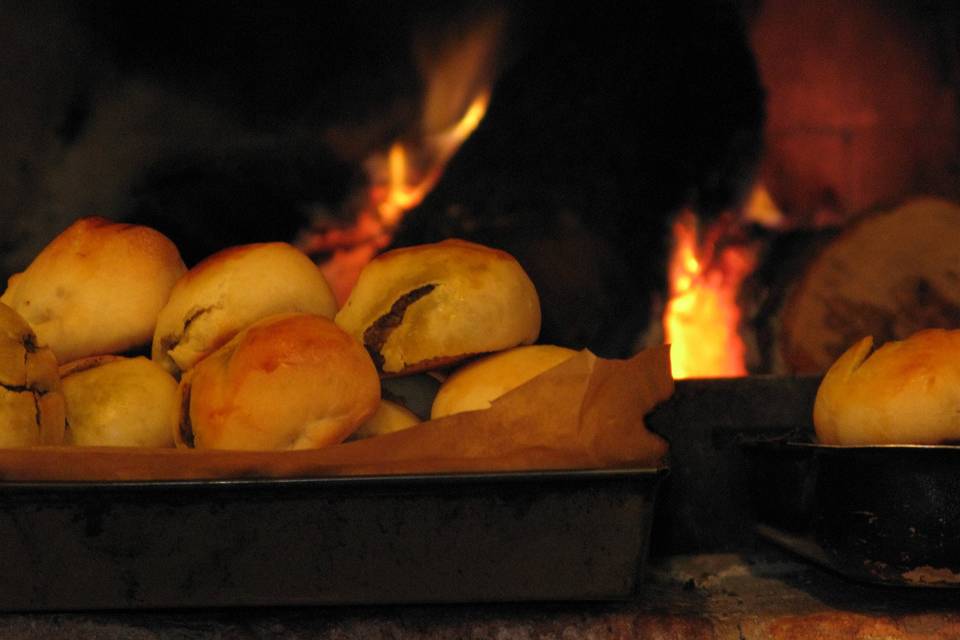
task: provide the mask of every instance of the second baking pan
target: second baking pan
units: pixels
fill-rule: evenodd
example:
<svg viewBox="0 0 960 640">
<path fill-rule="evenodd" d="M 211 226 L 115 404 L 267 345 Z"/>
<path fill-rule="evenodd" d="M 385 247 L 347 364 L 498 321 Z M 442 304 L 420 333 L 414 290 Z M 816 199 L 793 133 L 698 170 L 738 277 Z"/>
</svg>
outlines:
<svg viewBox="0 0 960 640">
<path fill-rule="evenodd" d="M 762 534 L 777 543 L 853 579 L 894 586 L 929 587 L 960 587 L 960 454 L 960 446 L 828 446 L 805 442 L 774 441 L 744 443 Z"/>
<path fill-rule="evenodd" d="M 646 557 L 655 496 L 665 471 L 650 469 L 599 470 L 304 479 L 91 483 L 0 483 L 0 607 L 5 610 L 104 609 L 285 605 L 624 599 L 634 595 Z"/>
</svg>

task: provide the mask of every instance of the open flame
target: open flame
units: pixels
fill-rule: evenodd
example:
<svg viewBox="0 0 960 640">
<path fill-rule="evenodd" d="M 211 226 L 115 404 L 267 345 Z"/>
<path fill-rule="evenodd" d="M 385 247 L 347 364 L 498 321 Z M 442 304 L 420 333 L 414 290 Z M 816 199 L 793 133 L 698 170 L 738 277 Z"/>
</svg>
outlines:
<svg viewBox="0 0 960 640">
<path fill-rule="evenodd" d="M 445 131 L 429 136 L 417 146 L 398 141 L 392 145 L 386 157 L 385 172 L 382 167 L 383 159 L 379 157 L 373 158 L 368 166 L 372 174 L 385 173 L 385 178 L 381 178 L 381 184 L 374 186 L 373 202 L 380 218 L 387 226 L 396 226 L 404 213 L 418 205 L 434 187 L 448 161 L 479 125 L 485 114 L 489 103 L 490 94 L 488 90 L 484 90 L 474 98 L 461 118 Z"/>
<path fill-rule="evenodd" d="M 364 164 L 370 184 L 352 226 L 311 231 L 301 237 L 298 244 L 308 255 L 328 255 L 321 267 L 340 305 L 346 300 L 364 266 L 380 251 L 389 245 L 405 213 L 420 204 L 440 178 L 446 165 L 463 143 L 480 124 L 488 108 L 498 45 L 504 17 L 496 13 L 478 22 L 461 38 L 441 46 L 421 46 L 418 51 L 421 73 L 426 83 L 421 119 L 414 131 L 391 144 L 387 150 L 373 153 Z"/>
<path fill-rule="evenodd" d="M 721 245 L 726 224 L 718 223 L 701 233 L 696 215 L 690 211 L 684 211 L 676 220 L 673 227 L 674 245 L 668 269 L 669 297 L 663 320 L 665 339 L 671 346 L 671 364 L 674 378 L 707 377 L 730 377 L 746 375 L 746 348 L 739 332 L 741 313 L 737 300 L 740 284 L 753 271 L 756 261 L 755 249 L 749 245 L 737 244 Z"/>
<path fill-rule="evenodd" d="M 309 233 L 299 241 L 299 247 L 309 255 L 330 254 L 329 258 L 319 266 L 333 289 L 338 304 L 343 304 L 356 282 L 363 267 L 380 251 L 389 245 L 405 212 L 417 206 L 432 189 L 441 175 L 446 164 L 460 146 L 481 122 L 489 101 L 489 92 L 484 92 L 476 97 L 460 120 L 447 130 L 415 143 L 396 141 L 385 154 L 376 154 L 367 161 L 367 170 L 372 182 L 367 197 L 352 226 Z"/>
</svg>

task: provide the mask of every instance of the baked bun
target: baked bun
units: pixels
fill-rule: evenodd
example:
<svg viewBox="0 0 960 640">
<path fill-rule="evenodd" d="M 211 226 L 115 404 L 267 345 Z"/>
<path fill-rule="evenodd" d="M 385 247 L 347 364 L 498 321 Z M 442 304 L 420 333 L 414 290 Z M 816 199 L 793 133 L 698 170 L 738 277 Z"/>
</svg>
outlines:
<svg viewBox="0 0 960 640">
<path fill-rule="evenodd" d="M 272 450 L 317 448 L 340 442 L 375 412 L 380 402 L 379 378 L 370 357 L 359 343 L 327 318 L 308 314 L 281 314 L 264 319 L 248 327 L 216 351 L 196 364 L 181 380 L 182 410 L 180 425 L 175 435 L 178 445 L 209 449 Z"/>
<path fill-rule="evenodd" d="M 400 431 L 420 423 L 419 418 L 411 411 L 402 405 L 393 401 L 382 399 L 375 413 L 350 435 L 349 440 L 353 441 Z"/>
<path fill-rule="evenodd" d="M 873 339 L 867 336 L 845 352 L 829 369 L 819 387 L 814 406 L 814 423 L 818 441 L 824 444 L 852 445 L 891 444 L 936 444 L 960 439 L 960 330 L 927 329 L 919 332 L 902 341 L 888 342 L 871 354 Z"/>
<path fill-rule="evenodd" d="M 145 357 L 128 358 L 108 355 L 90 357 L 61 367 L 60 372 L 66 405 L 67 424 L 63 444 L 81 446 L 160 447 L 172 447 L 174 431 L 178 421 L 179 392 L 177 382 L 166 370 Z"/>
<path fill-rule="evenodd" d="M 206 355 L 214 351 L 251 323 L 274 314 L 292 312 L 309 313 L 333 318 L 337 309 L 333 293 L 319 268 L 306 255 L 288 243 L 272 242 L 245 245 L 228 248 L 210 256 L 196 265 L 176 283 L 157 319 L 152 346 L 152 358 L 177 377 Z"/>
<path fill-rule="evenodd" d="M 38 345 L 36 336 L 25 320 L 9 307 L 0 302 L 0 447 L 17 447 L 47 444 L 59 444 L 63 437 L 64 423 L 64 404 L 56 360 L 50 349 Z"/>
<path fill-rule="evenodd" d="M 336 317 L 337 323 L 365 345 L 385 375 L 407 374 L 449 364 L 473 355 L 497 351 L 534 342 L 539 334 L 541 318 L 539 300 L 533 284 L 519 263 L 508 253 L 460 240 L 447 240 L 442 242 L 393 250 L 382 254 L 366 265 L 349 297 Z"/>
<path fill-rule="evenodd" d="M 163 234 L 144 226 L 116 223 L 97 217 L 78 219 L 42 250 L 24 272 L 12 276 L 0 300 L 18 312 L 33 328 L 40 343 L 48 345 L 61 364 L 92 355 L 118 353 L 149 343 L 160 310 L 166 302 L 173 284 L 186 271 L 176 246 Z"/>
<path fill-rule="evenodd" d="M 518 347 L 482 358 L 463 366 L 447 378 L 441 386 L 434 400 L 431 412 L 431 420 L 457 413 L 489 408 L 494 400 L 574 356 L 578 351 L 553 345 L 532 345 Z"/>
</svg>

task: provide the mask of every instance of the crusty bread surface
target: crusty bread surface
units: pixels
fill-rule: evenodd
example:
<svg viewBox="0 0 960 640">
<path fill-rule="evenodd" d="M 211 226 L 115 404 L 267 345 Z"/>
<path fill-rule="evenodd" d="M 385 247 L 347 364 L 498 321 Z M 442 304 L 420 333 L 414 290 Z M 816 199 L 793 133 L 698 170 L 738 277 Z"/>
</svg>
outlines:
<svg viewBox="0 0 960 640">
<path fill-rule="evenodd" d="M 849 445 L 896 444 L 936 444 L 960 440 L 960 330 L 928 329 L 916 333 L 904 340 L 887 342 L 871 353 L 873 339 L 867 336 L 848 349 L 829 369 L 819 387 L 815 402 L 813 418 L 818 441 L 824 444 Z"/>
<path fill-rule="evenodd" d="M 533 343 L 539 335 L 541 319 L 539 299 L 534 285 L 520 264 L 508 253 L 465 241 L 452 239 L 437 243 L 397 249 L 382 254 L 366 265 L 349 297 L 336 317 L 337 323 L 366 346 L 374 356 L 382 373 L 388 375 L 405 374 L 451 364 L 467 357 Z"/>
<path fill-rule="evenodd" d="M 441 386 L 434 400 L 430 418 L 435 419 L 456 413 L 489 408 L 494 400 L 574 356 L 578 351 L 554 345 L 529 345 L 518 347 L 484 357 L 465 365 L 452 373 Z"/>
<path fill-rule="evenodd" d="M 0 448 L 30 446 L 61 443 L 65 421 L 63 396 L 55 358 L 51 350 L 39 344 L 33 331 L 24 319 L 7 305 L 0 303 Z"/>
<path fill-rule="evenodd" d="M 176 282 L 166 304 L 159 313 L 153 337 L 151 357 L 176 376 L 189 369 L 199 360 L 225 343 L 249 324 L 271 315 L 290 312 L 309 313 L 333 318 L 337 309 L 333 293 L 319 268 L 306 255 L 287 243 L 273 242 L 231 247 L 210 256 L 195 266 Z"/>
<path fill-rule="evenodd" d="M 61 367 L 62 386 L 66 404 L 67 425 L 63 444 L 79 446 L 109 446 L 161 448 L 174 446 L 174 431 L 177 423 L 179 395 L 177 382 L 168 372 L 150 359 L 143 357 L 94 356 Z"/>
<path fill-rule="evenodd" d="M 14 309 L 31 325 L 41 343 L 49 346 L 61 364 L 92 355 L 118 353 L 149 344 L 159 312 L 166 302 L 174 283 L 186 270 L 176 247 L 166 236 L 149 227 L 111 222 L 98 216 L 78 219 L 46 246 L 23 272 L 12 276 L 0 300 Z"/>
<path fill-rule="evenodd" d="M 244 450 L 272 450 L 317 448 L 341 442 L 376 411 L 380 402 L 379 376 L 368 354 L 359 343 L 328 319 L 315 314 L 280 314 L 263 319 L 246 328 L 215 352 L 202 360 L 182 378 L 180 387 L 183 400 L 180 424 L 175 435 L 178 445 L 199 448 Z"/>
</svg>

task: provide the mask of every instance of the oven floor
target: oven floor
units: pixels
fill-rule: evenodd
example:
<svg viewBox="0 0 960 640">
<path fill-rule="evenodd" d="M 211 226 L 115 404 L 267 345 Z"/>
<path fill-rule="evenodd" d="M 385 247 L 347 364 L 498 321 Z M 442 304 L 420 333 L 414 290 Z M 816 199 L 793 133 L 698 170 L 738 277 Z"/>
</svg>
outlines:
<svg viewBox="0 0 960 640">
<path fill-rule="evenodd" d="M 617 603 L 578 603 L 258 609 L 145 612 L 37 613 L 0 615 L 0 638 L 37 638 L 112 637 L 120 640 L 150 638 L 295 638 L 380 640 L 494 638 L 500 640 L 560 638 L 567 640 L 614 638 L 759 640 L 772 638 L 798 640 L 829 638 L 928 640 L 960 637 L 960 615 L 956 590 L 900 589 L 855 584 L 773 549 L 763 549 L 749 553 L 690 555 L 655 559 L 648 569 L 644 586 L 633 601 Z"/>
</svg>

